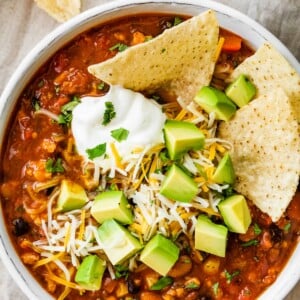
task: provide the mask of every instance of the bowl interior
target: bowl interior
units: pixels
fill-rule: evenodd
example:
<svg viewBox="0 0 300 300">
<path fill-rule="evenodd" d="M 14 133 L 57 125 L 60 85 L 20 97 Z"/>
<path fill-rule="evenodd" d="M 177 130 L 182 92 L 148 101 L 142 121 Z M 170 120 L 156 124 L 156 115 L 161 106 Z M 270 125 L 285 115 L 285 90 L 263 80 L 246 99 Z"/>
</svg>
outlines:
<svg viewBox="0 0 300 300">
<path fill-rule="evenodd" d="M 152 0 L 151 2 L 139 0 L 132 1 L 128 0 L 122 0 L 116 1 L 97 7 L 85 12 L 59 27 L 42 40 L 25 58 L 14 73 L 3 92 L 0 102 L 0 153 L 4 138 L 6 127 L 16 102 L 20 94 L 31 78 L 43 64 L 59 49 L 73 38 L 82 32 L 102 23 L 121 16 L 149 12 L 158 12 L 188 15 L 196 15 L 210 8 L 216 11 L 219 22 L 221 26 L 242 36 L 253 48 L 257 48 L 266 40 L 270 41 L 287 59 L 300 74 L 300 66 L 298 62 L 284 45 L 269 32 L 261 26 L 246 16 L 224 5 L 212 1 L 198 0 L 179 0 L 175 1 L 167 0 Z M 0 218 L 0 250 L 3 261 L 13 277 L 27 296 L 31 299 L 52 299 L 52 297 L 37 283 L 24 266 L 17 255 L 8 235 L 3 218 Z M 298 267 L 298 263 L 300 255 L 300 246 L 298 246 L 285 268 L 276 281 L 260 298 L 261 300 L 274 299 L 283 299 L 296 283 L 300 276 L 300 270 Z"/>
</svg>

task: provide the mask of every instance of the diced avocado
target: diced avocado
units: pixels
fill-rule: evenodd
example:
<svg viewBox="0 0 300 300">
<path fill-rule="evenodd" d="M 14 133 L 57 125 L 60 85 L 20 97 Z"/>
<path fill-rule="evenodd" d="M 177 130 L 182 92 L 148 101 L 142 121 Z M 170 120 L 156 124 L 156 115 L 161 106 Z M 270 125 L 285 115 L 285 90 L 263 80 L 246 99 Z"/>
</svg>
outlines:
<svg viewBox="0 0 300 300">
<path fill-rule="evenodd" d="M 57 208 L 61 211 L 68 211 L 82 208 L 88 200 L 87 194 L 86 193 L 83 187 L 78 184 L 66 179 L 63 179 L 61 183 L 61 188 L 57 203 Z"/>
<path fill-rule="evenodd" d="M 214 112 L 216 116 L 216 119 L 221 120 L 227 121 L 234 115 L 236 111 L 236 107 L 234 103 L 221 91 L 213 87 L 205 86 L 200 89 L 197 93 L 194 99 L 196 103 L 204 109 L 208 113 Z"/>
<path fill-rule="evenodd" d="M 230 156 L 227 152 L 220 161 L 213 175 L 212 179 L 217 183 L 221 184 L 225 183 L 229 184 L 233 184 L 235 180 L 235 173 L 233 167 L 232 161 Z"/>
<path fill-rule="evenodd" d="M 75 282 L 77 283 L 86 290 L 88 290 L 95 291 L 100 289 L 101 287 L 102 279 L 104 272 L 106 268 L 106 262 L 100 258 L 96 255 L 90 255 L 86 257 L 85 257 L 79 267 L 76 273 L 75 278 Z"/>
<path fill-rule="evenodd" d="M 238 107 L 241 107 L 246 105 L 252 100 L 256 93 L 256 88 L 249 80 L 245 75 L 241 74 L 239 77 L 226 88 L 225 93 Z"/>
<path fill-rule="evenodd" d="M 200 215 L 197 220 L 195 231 L 195 248 L 202 251 L 222 257 L 226 257 L 225 256 L 227 241 L 228 230 L 226 226 L 213 223 L 206 215 Z"/>
<path fill-rule="evenodd" d="M 106 191 L 97 195 L 91 208 L 91 213 L 93 217 L 98 221 L 96 222 L 103 223 L 107 219 L 114 219 L 123 224 L 131 224 L 133 221 L 133 215 L 128 202 L 123 192 L 121 191 Z"/>
<path fill-rule="evenodd" d="M 179 249 L 172 241 L 161 235 L 157 234 L 147 243 L 145 247 L 142 251 L 140 256 L 140 260 L 145 264 L 163 276 L 165 276 L 176 262 L 179 256 Z"/>
<path fill-rule="evenodd" d="M 238 233 L 246 233 L 248 228 L 251 223 L 251 217 L 249 209 L 245 198 L 241 195 L 234 195 L 227 198 L 219 203 L 218 207 L 223 218 L 225 223 L 230 231 Z"/>
<path fill-rule="evenodd" d="M 161 187 L 160 192 L 163 196 L 176 201 L 187 202 L 191 202 L 198 192 L 198 187 L 194 180 L 181 169 L 177 166 L 174 163 L 168 171 L 164 180 Z"/>
<path fill-rule="evenodd" d="M 130 232 L 116 221 L 112 219 L 109 219 L 104 221 L 102 225 L 98 229 L 98 235 L 103 247 L 103 249 L 108 258 L 113 265 L 120 264 L 133 255 L 142 248 L 141 244 L 139 242 L 136 238 L 132 236 Z"/>
<path fill-rule="evenodd" d="M 198 150 L 203 148 L 205 139 L 204 135 L 200 130 L 195 124 L 189 122 L 172 120 L 166 120 L 164 127 L 164 135 L 166 146 L 167 147 L 170 159 L 174 160 L 180 158 L 180 156 L 190 150 Z"/>
</svg>

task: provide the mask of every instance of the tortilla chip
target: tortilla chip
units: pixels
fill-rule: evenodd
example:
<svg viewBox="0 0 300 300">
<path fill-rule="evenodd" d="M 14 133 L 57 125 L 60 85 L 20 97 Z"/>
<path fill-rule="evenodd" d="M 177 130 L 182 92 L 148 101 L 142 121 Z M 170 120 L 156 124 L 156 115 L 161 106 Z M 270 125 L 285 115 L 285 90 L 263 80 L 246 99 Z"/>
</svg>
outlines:
<svg viewBox="0 0 300 300">
<path fill-rule="evenodd" d="M 298 133 L 298 124 L 295 117 L 288 97 L 283 90 L 278 88 L 270 91 L 268 95 L 262 95 L 248 105 L 239 109 L 233 119 L 227 122 L 221 122 L 219 129 L 219 137 L 223 138 L 229 141 L 233 144 L 231 155 L 237 179 L 234 188 L 249 199 L 253 201 L 256 206 L 269 215 L 274 222 L 278 220 L 283 214 L 296 191 L 299 179 L 300 161 L 300 139 Z"/>
<path fill-rule="evenodd" d="M 54 18 L 59 22 L 64 22 L 76 15 L 80 13 L 81 5 L 81 1 L 79 0 L 35 0 L 35 1 L 40 8 L 44 10 L 51 16 Z"/>
<path fill-rule="evenodd" d="M 230 80 L 231 82 L 241 74 L 248 75 L 257 88 L 258 90 L 258 95 L 267 94 L 271 91 L 280 88 L 282 88 L 289 97 L 299 124 L 300 122 L 300 77 L 298 73 L 276 49 L 269 43 L 265 43 L 259 48 L 255 54 L 247 59 L 236 68 L 231 75 Z"/>
<path fill-rule="evenodd" d="M 147 42 L 133 46 L 123 52 L 119 53 L 114 57 L 108 60 L 88 67 L 89 72 L 98 78 L 110 84 L 121 85 L 126 88 L 136 91 L 140 91 L 165 87 L 172 93 L 181 98 L 181 102 L 187 104 L 191 102 L 199 88 L 210 83 L 214 69 L 215 63 L 215 56 L 218 40 L 219 26 L 214 12 L 210 10 L 166 30 L 160 35 Z"/>
</svg>

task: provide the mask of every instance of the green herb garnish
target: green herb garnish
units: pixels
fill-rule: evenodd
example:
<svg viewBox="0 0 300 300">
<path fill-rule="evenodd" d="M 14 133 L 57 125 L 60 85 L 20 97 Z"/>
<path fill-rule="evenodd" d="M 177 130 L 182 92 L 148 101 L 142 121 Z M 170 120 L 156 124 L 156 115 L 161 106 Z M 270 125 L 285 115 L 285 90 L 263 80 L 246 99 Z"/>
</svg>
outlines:
<svg viewBox="0 0 300 300">
<path fill-rule="evenodd" d="M 234 279 L 233 278 L 240 274 L 240 272 L 241 271 L 237 270 L 230 274 L 226 269 L 225 271 L 225 277 L 227 281 L 227 283 L 232 283 L 230 282 Z"/>
<path fill-rule="evenodd" d="M 97 87 L 98 90 L 103 90 L 105 88 L 105 84 L 106 83 L 102 82 L 98 84 Z"/>
<path fill-rule="evenodd" d="M 117 51 L 121 52 L 127 49 L 129 47 L 125 44 L 121 43 L 118 43 L 109 48 L 110 51 L 119 50 Z"/>
<path fill-rule="evenodd" d="M 52 173 L 60 173 L 64 172 L 64 167 L 62 165 L 62 160 L 63 159 L 59 158 L 55 161 L 54 159 L 50 158 L 46 161 L 46 163 L 45 168 L 47 172 Z"/>
<path fill-rule="evenodd" d="M 255 235 L 257 235 L 261 234 L 262 230 L 261 229 L 257 223 L 255 223 L 253 228 Z"/>
<path fill-rule="evenodd" d="M 219 282 L 217 282 L 212 285 L 213 292 L 215 296 L 218 294 L 219 284 Z"/>
<path fill-rule="evenodd" d="M 33 97 L 32 101 L 32 105 L 35 111 L 36 111 L 40 110 L 40 106 L 39 99 L 35 97 Z"/>
<path fill-rule="evenodd" d="M 241 244 L 242 247 L 246 247 L 253 246 L 257 245 L 259 243 L 258 240 L 254 239 L 252 240 L 248 240 L 250 241 Z"/>
<path fill-rule="evenodd" d="M 185 288 L 190 289 L 198 289 L 199 288 L 199 284 L 198 284 L 195 282 L 192 282 L 188 283 L 186 286 L 185 284 Z"/>
<path fill-rule="evenodd" d="M 126 140 L 129 134 L 129 131 L 123 128 L 119 128 L 119 129 L 112 130 L 111 132 L 111 136 L 116 140 L 119 142 Z"/>
<path fill-rule="evenodd" d="M 168 158 L 168 153 L 166 149 L 164 150 L 163 150 L 159 153 L 159 157 L 162 162 L 165 163 L 169 162 L 170 160 L 169 156 Z"/>
<path fill-rule="evenodd" d="M 173 283 L 173 279 L 171 277 L 165 276 L 166 277 L 162 277 L 155 283 L 150 287 L 150 290 L 161 290 L 167 286 L 172 284 Z"/>
<path fill-rule="evenodd" d="M 114 107 L 112 102 L 105 102 L 105 106 L 106 108 L 104 112 L 103 118 L 102 125 L 106 125 L 110 123 L 112 119 L 116 116 L 116 111 L 115 113 Z"/>
<path fill-rule="evenodd" d="M 61 107 L 61 113 L 58 117 L 58 123 L 61 124 L 70 124 L 72 120 L 72 112 L 75 107 L 80 103 L 80 101 L 79 97 L 75 96 L 74 96 L 71 101 Z"/>
<path fill-rule="evenodd" d="M 102 156 L 104 153 L 105 155 L 106 149 L 106 143 L 102 144 L 100 144 L 93 148 L 87 149 L 86 150 L 87 155 L 88 153 L 88 158 L 90 159 L 94 159 L 94 158 Z"/>
<path fill-rule="evenodd" d="M 231 196 L 234 195 L 234 191 L 232 187 L 233 186 L 229 186 L 228 188 L 223 190 L 222 193 L 222 195 L 226 198 Z"/>
<path fill-rule="evenodd" d="M 124 277 L 127 278 L 129 274 L 129 270 L 127 266 L 119 265 L 115 265 L 114 267 L 115 271 L 115 275 L 117 279 Z"/>
<path fill-rule="evenodd" d="M 117 184 L 113 183 L 109 186 L 108 190 L 109 189 L 111 191 L 118 191 L 119 190 Z"/>
<path fill-rule="evenodd" d="M 288 233 L 291 227 L 291 223 L 289 221 L 284 227 L 283 229 L 285 233 Z"/>
<path fill-rule="evenodd" d="M 183 22 L 183 20 L 179 17 L 176 16 L 174 19 L 173 24 L 173 26 L 175 26 Z"/>
</svg>

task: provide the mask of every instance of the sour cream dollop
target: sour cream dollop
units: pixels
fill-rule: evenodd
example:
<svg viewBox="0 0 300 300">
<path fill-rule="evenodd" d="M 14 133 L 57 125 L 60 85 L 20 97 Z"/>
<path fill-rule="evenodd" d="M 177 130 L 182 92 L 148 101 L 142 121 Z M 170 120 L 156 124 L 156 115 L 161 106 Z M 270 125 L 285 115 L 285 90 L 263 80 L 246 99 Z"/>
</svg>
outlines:
<svg viewBox="0 0 300 300">
<path fill-rule="evenodd" d="M 71 127 L 78 153 L 87 159 L 88 157 L 86 150 L 91 149 L 100 144 L 109 143 L 114 143 L 118 151 L 121 156 L 129 155 L 136 147 L 144 147 L 158 144 L 163 142 L 163 128 L 166 118 L 165 114 L 162 111 L 162 107 L 153 100 L 145 98 L 142 94 L 126 89 L 120 86 L 111 86 L 109 91 L 106 95 L 99 97 L 83 97 L 80 104 L 75 107 L 73 111 L 73 115 Z M 112 103 L 115 115 L 107 125 L 102 125 L 107 102 Z M 119 142 L 112 136 L 112 131 L 122 128 L 128 131 L 128 135 L 126 139 Z"/>
</svg>

